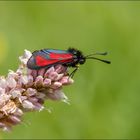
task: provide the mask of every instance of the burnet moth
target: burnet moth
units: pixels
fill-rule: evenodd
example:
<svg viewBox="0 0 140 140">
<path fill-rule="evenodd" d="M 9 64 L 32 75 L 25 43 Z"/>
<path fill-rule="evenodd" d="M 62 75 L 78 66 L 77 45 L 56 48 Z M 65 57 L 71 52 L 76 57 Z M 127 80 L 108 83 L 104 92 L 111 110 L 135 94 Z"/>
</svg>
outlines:
<svg viewBox="0 0 140 140">
<path fill-rule="evenodd" d="M 106 63 L 108 64 L 112 63 L 110 61 L 101 59 L 94 57 L 94 55 L 107 55 L 107 52 L 101 53 L 96 53 L 84 56 L 81 51 L 78 50 L 74 48 L 69 48 L 68 50 L 64 50 L 50 49 L 46 49 L 38 50 L 33 52 L 31 57 L 30 58 L 27 63 L 27 66 L 29 69 L 38 70 L 42 68 L 48 68 L 52 66 L 54 66 L 60 64 L 66 67 L 71 67 L 75 68 L 73 72 L 70 75 L 70 77 L 73 77 L 75 72 L 78 70 L 79 65 L 81 65 L 85 63 L 87 59 L 95 59 Z"/>
</svg>

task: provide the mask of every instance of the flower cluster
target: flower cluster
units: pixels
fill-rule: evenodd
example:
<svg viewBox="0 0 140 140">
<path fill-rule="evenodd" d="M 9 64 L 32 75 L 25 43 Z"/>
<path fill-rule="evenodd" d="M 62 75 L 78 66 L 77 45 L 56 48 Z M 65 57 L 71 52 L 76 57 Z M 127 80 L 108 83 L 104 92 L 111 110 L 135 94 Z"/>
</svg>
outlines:
<svg viewBox="0 0 140 140">
<path fill-rule="evenodd" d="M 29 51 L 25 50 L 25 51 L 24 55 L 19 57 L 21 63 L 18 68 L 16 72 L 9 70 L 9 72 L 7 76 L 6 77 L 2 76 L 0 78 L 0 128 L 6 131 L 11 129 L 12 126 L 20 123 L 21 121 L 21 117 L 25 112 L 30 111 L 36 111 L 34 110 L 40 111 L 44 108 L 43 104 L 46 99 L 57 100 L 61 100 L 65 102 L 67 101 L 67 98 L 63 92 L 62 89 L 64 85 L 69 85 L 73 83 L 73 81 L 68 75 L 67 68 L 61 65 L 56 65 L 58 66 L 51 67 L 48 69 L 43 68 L 39 70 L 32 70 L 28 69 L 26 64 L 28 60 L 31 56 L 33 54 Z"/>
</svg>

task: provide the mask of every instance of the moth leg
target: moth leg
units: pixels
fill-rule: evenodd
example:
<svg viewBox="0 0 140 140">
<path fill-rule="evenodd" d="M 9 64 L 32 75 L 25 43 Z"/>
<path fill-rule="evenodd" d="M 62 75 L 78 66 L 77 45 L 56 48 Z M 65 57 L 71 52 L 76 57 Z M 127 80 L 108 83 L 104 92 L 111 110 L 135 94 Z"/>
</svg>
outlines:
<svg viewBox="0 0 140 140">
<path fill-rule="evenodd" d="M 71 77 L 72 79 L 74 75 L 79 68 L 79 65 L 75 66 L 77 67 L 71 72 L 73 73 L 70 73 L 69 78 Z"/>
</svg>

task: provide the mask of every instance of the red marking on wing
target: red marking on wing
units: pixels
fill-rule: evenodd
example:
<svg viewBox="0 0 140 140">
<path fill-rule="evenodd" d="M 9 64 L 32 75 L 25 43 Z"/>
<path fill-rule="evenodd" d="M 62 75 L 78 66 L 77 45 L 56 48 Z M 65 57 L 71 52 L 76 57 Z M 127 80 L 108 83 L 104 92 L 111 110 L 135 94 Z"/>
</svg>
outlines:
<svg viewBox="0 0 140 140">
<path fill-rule="evenodd" d="M 55 60 L 57 59 L 54 60 L 50 60 L 52 59 L 48 60 L 40 56 L 36 56 L 36 64 L 39 66 L 45 66 L 58 62 L 60 60 Z"/>
<path fill-rule="evenodd" d="M 50 53 L 50 59 L 64 60 L 72 59 L 73 55 L 72 57 L 72 54 L 60 54 L 54 53 Z"/>
<path fill-rule="evenodd" d="M 59 61 L 57 62 L 64 63 L 71 62 L 73 58 L 72 54 L 60 54 L 54 53 L 50 53 L 50 59 L 57 59 Z"/>
</svg>

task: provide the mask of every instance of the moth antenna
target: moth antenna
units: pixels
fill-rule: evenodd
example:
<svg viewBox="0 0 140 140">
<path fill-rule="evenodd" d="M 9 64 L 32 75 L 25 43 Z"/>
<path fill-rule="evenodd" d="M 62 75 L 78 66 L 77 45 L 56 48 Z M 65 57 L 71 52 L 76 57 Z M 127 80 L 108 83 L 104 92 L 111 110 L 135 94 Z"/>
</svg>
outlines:
<svg viewBox="0 0 140 140">
<path fill-rule="evenodd" d="M 101 59 L 94 57 L 86 57 L 86 59 L 95 59 L 103 62 L 109 64 L 112 62 L 110 61 Z"/>
<path fill-rule="evenodd" d="M 101 53 L 103 52 L 95 52 L 97 53 L 87 55 L 86 57 L 85 55 L 86 58 L 90 56 L 97 55 L 107 55 L 109 53 L 105 52 Z"/>
</svg>

